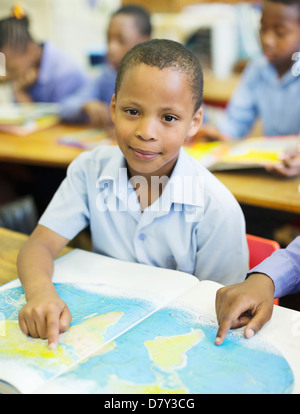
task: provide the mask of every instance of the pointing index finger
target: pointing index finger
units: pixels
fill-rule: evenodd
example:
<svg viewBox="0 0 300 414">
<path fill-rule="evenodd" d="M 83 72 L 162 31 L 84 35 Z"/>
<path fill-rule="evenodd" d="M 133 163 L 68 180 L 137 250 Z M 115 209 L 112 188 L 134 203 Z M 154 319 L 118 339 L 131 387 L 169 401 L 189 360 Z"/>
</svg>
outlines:
<svg viewBox="0 0 300 414">
<path fill-rule="evenodd" d="M 48 345 L 49 349 L 53 350 L 57 348 L 58 343 L 59 331 L 59 320 L 60 316 L 58 312 L 53 312 L 48 314 L 47 319 L 47 331 Z"/>
</svg>

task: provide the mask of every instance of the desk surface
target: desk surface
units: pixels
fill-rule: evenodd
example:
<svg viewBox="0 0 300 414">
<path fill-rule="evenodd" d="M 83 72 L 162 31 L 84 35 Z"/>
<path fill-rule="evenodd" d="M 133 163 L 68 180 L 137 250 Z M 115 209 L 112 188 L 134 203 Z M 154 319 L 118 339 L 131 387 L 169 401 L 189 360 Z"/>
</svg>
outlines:
<svg viewBox="0 0 300 414">
<path fill-rule="evenodd" d="M 284 179 L 273 176 L 264 171 L 251 171 L 222 172 L 215 173 L 217 178 L 226 185 L 236 198 L 238 202 L 260 207 L 276 209 L 294 213 L 300 213 L 300 194 L 298 191 L 300 184 L 300 177 L 292 179 Z M 60 125 L 23 137 L 19 137 L 7 134 L 0 133 L 0 162 L 3 161 L 13 163 L 48 166 L 66 168 L 74 158 L 75 158 L 83 151 L 77 148 L 57 144 L 57 138 L 64 134 L 75 132 L 80 130 L 84 130 L 84 127 L 64 125 Z"/>
<path fill-rule="evenodd" d="M 204 82 L 203 99 L 206 104 L 210 104 L 216 106 L 226 106 L 232 95 L 235 89 L 238 85 L 240 80 L 240 74 L 232 74 L 229 78 L 225 79 L 216 79 L 213 75 L 208 73 L 204 73 Z"/>
<path fill-rule="evenodd" d="M 59 125 L 24 136 L 13 136 L 15 135 L 0 132 L 0 161 L 25 164 L 45 166 L 60 167 L 64 168 L 68 166 L 73 159 L 80 154 L 81 150 L 77 148 L 67 146 L 58 144 L 58 138 L 64 134 L 66 134 L 79 131 L 84 129 L 84 127 L 65 125 Z"/>
<path fill-rule="evenodd" d="M 281 210 L 291 213 L 300 213 L 300 177 L 289 179 L 276 177 L 263 170 L 256 170 L 250 171 L 245 171 L 219 172 L 214 174 L 233 194 L 239 202 L 259 207 Z"/>
<path fill-rule="evenodd" d="M 0 247 L 1 245 L 0 254 L 0 286 L 13 280 L 17 278 L 17 271 L 16 262 L 19 250 L 29 237 L 26 235 L 8 230 L 0 227 Z M 69 252 L 72 248 L 67 247 L 62 251 L 61 255 Z"/>
</svg>

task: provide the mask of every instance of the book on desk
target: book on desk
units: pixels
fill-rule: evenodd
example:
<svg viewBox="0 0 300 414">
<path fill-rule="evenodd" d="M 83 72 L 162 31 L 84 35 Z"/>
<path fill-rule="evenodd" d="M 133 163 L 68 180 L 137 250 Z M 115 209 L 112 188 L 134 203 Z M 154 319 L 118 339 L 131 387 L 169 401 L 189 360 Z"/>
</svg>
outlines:
<svg viewBox="0 0 300 414">
<path fill-rule="evenodd" d="M 47 103 L 11 103 L 7 104 L 2 104 L 0 108 L 0 131 L 20 136 L 25 136 L 39 130 L 45 129 L 58 124 L 60 120 L 59 115 L 59 108 L 57 104 Z"/>
<path fill-rule="evenodd" d="M 188 394 L 217 393 L 287 393 L 297 391 L 300 360 L 298 349 L 292 346 L 292 335 L 282 331 L 290 326 L 288 322 L 277 328 L 292 311 L 276 306 L 274 328 L 271 323 L 251 340 L 244 339 L 242 329 L 230 332 L 222 346 L 216 346 L 214 342 L 218 328 L 214 308 L 216 290 L 222 286 L 212 281 L 199 281 L 196 277 L 182 272 L 122 261 L 77 249 L 56 260 L 53 281 L 60 296 L 67 304 L 73 317 L 69 331 L 60 335 L 58 349 L 50 351 L 46 340 L 29 338 L 22 333 L 18 324 L 18 312 L 25 303 L 24 293 L 19 281 L 14 281 L 0 288 L 0 393 L 34 393 L 141 394 L 184 393 Z"/>
<path fill-rule="evenodd" d="M 281 137 L 264 137 L 248 138 L 236 141 L 216 142 L 201 142 L 197 141 L 185 147 L 186 152 L 198 160 L 212 172 L 219 171 L 245 169 L 264 168 L 268 166 L 277 165 L 281 163 L 281 156 L 286 152 L 297 148 L 300 143 L 300 135 L 283 136 Z"/>
</svg>

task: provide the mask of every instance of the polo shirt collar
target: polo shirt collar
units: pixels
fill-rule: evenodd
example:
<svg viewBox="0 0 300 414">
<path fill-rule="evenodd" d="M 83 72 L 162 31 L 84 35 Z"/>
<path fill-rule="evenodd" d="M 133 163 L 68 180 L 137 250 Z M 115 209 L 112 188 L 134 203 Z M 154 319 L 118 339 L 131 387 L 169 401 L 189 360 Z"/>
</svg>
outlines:
<svg viewBox="0 0 300 414">
<path fill-rule="evenodd" d="M 283 86 L 295 81 L 298 77 L 294 75 L 292 71 L 292 65 L 291 67 L 280 79 L 274 66 L 263 56 L 262 59 L 262 68 L 261 75 L 267 83 L 276 84 L 280 84 Z"/>
<path fill-rule="evenodd" d="M 193 206 L 203 208 L 204 204 L 204 189 L 203 176 L 196 173 L 195 167 L 188 154 L 181 147 L 177 162 L 160 198 L 147 208 L 151 211 L 157 211 L 157 207 L 156 203 L 160 203 L 160 211 L 166 212 L 170 211 L 172 204 Z M 124 156 L 118 147 L 116 147 L 116 152 L 110 159 L 101 173 L 98 178 L 98 186 L 102 183 L 110 183 L 116 192 L 116 196 L 122 201 L 127 203 L 127 198 L 134 190 L 128 178 L 126 161 Z"/>
</svg>

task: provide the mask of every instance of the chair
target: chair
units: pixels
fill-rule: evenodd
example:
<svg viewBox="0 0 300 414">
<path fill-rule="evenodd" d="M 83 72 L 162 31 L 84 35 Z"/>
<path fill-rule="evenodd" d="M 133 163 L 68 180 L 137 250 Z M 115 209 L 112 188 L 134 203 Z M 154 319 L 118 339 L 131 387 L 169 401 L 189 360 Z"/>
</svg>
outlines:
<svg viewBox="0 0 300 414">
<path fill-rule="evenodd" d="M 249 267 L 250 269 L 254 267 L 260 263 L 265 259 L 271 255 L 275 251 L 281 248 L 280 247 L 279 243 L 275 241 L 252 235 L 247 234 L 246 236 L 249 252 Z M 274 298 L 274 304 L 279 305 L 279 300 Z"/>
<path fill-rule="evenodd" d="M 38 215 L 35 204 L 34 199 L 30 196 L 26 196 L 0 206 L 0 227 L 16 231 L 27 234 L 30 234 L 34 229 L 37 224 L 38 219 Z"/>
</svg>

